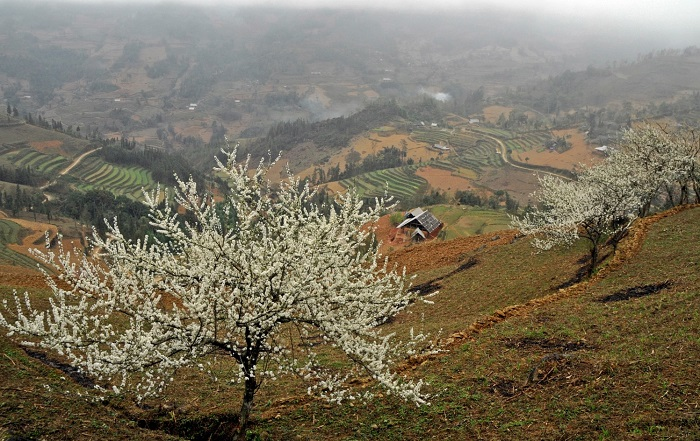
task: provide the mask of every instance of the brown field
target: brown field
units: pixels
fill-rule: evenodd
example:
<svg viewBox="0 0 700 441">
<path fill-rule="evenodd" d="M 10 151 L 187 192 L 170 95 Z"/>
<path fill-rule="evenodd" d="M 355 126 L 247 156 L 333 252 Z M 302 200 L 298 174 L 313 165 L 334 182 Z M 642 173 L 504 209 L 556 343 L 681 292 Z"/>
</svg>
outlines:
<svg viewBox="0 0 700 441">
<path fill-rule="evenodd" d="M 475 188 L 470 180 L 456 175 L 451 171 L 428 166 L 419 168 L 416 172 L 416 175 L 426 180 L 432 189 L 450 193 L 460 190 L 472 190 Z"/>
<path fill-rule="evenodd" d="M 412 159 L 416 162 L 423 161 L 428 161 L 439 156 L 438 152 L 428 149 L 428 143 L 414 141 L 406 134 L 392 134 L 388 136 L 380 136 L 376 133 L 372 133 L 356 137 L 351 144 L 352 149 L 359 152 L 363 158 L 371 153 L 374 154 L 385 148 L 393 146 L 401 149 L 401 141 L 405 141 L 407 146 L 407 159 Z"/>
<path fill-rule="evenodd" d="M 508 107 L 496 105 L 492 105 L 483 109 L 484 118 L 486 122 L 495 123 L 498 119 L 502 113 L 507 118 L 510 113 L 513 109 L 512 107 Z"/>
<path fill-rule="evenodd" d="M 510 196 L 519 201 L 521 206 L 527 203 L 531 195 L 538 187 L 538 181 L 535 172 L 519 169 L 507 166 L 501 168 L 491 169 L 482 174 L 478 182 L 482 186 L 495 190 L 507 188 Z"/>
<path fill-rule="evenodd" d="M 48 141 L 33 141 L 29 143 L 31 147 L 38 151 L 42 153 L 53 154 L 66 155 L 66 152 L 62 148 L 63 142 L 59 140 L 52 140 Z"/>
<path fill-rule="evenodd" d="M 595 152 L 594 147 L 588 144 L 585 138 L 585 134 L 575 128 L 552 131 L 553 135 L 559 137 L 565 136 L 567 141 L 573 146 L 568 150 L 562 153 L 548 150 L 543 147 L 536 150 L 530 150 L 526 152 L 519 152 L 514 156 L 518 161 L 538 165 L 544 165 L 566 170 L 571 170 L 580 164 L 584 164 L 591 165 L 603 159 L 603 156 Z"/>
<path fill-rule="evenodd" d="M 376 133 L 368 133 L 354 138 L 349 146 L 330 157 L 324 166 L 326 170 L 339 164 L 340 169 L 344 171 L 346 164 L 346 156 L 353 150 L 359 152 L 362 158 L 370 154 L 375 154 L 385 148 L 393 146 L 400 149 L 402 140 L 406 142 L 407 150 L 407 159 L 413 159 L 414 162 L 426 162 L 433 158 L 437 158 L 440 156 L 439 152 L 429 149 L 427 143 L 414 141 L 406 134 L 394 134 L 387 136 L 381 136 Z M 297 173 L 302 177 L 310 176 L 318 165 L 313 165 Z"/>
</svg>

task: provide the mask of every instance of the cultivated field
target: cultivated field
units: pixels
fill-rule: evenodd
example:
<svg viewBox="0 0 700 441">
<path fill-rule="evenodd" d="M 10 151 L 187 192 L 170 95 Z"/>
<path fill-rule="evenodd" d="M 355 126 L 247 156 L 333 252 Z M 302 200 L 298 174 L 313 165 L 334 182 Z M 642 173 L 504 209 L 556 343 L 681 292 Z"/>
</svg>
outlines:
<svg viewBox="0 0 700 441">
<path fill-rule="evenodd" d="M 68 178 L 78 190 L 103 189 L 108 190 L 118 195 L 125 195 L 137 199 L 141 199 L 143 195 L 142 188 L 155 188 L 155 183 L 150 172 L 138 166 L 120 166 L 108 163 L 96 157 L 88 156 L 68 173 Z"/>
</svg>

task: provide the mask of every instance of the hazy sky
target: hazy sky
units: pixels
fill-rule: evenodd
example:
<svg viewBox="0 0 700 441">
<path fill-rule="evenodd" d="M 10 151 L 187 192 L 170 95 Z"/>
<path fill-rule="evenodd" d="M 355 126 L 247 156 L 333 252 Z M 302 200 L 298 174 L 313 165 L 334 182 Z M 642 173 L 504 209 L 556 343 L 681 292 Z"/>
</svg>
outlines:
<svg viewBox="0 0 700 441">
<path fill-rule="evenodd" d="M 378 7 L 408 9 L 449 9 L 471 7 L 476 5 L 495 6 L 516 10 L 523 10 L 531 12 L 545 12 L 585 17 L 610 16 L 623 20 L 650 23 L 660 23 L 669 24 L 675 22 L 679 24 L 688 25 L 700 19 L 700 1 L 696 0 L 468 0 L 332 0 L 208 0 L 217 4 L 252 4 L 278 6 L 299 6 L 304 7 L 317 6 L 330 7 L 351 6 L 367 8 Z"/>
<path fill-rule="evenodd" d="M 314 7 L 327 7 L 331 8 L 344 7 L 408 9 L 463 9 L 478 6 L 494 6 L 519 11 L 552 13 L 583 17 L 612 16 L 620 20 L 667 24 L 671 23 L 690 24 L 700 19 L 700 1 L 696 0 L 61 0 L 66 2 L 101 3 L 165 3 L 170 2 L 200 4 L 235 5 L 252 5 Z"/>
<path fill-rule="evenodd" d="M 39 3 L 45 2 L 84 3 L 96 4 L 105 3 L 121 4 L 168 3 L 185 3 L 197 5 L 260 6 L 311 8 L 315 7 L 334 8 L 352 7 L 366 9 L 378 8 L 402 10 L 467 10 L 477 8 L 497 8 L 545 16 L 555 15 L 559 18 L 571 20 L 583 19 L 587 21 L 591 19 L 597 20 L 599 25 L 607 27 L 615 27 L 618 22 L 622 32 L 628 32 L 631 25 L 638 27 L 634 32 L 647 33 L 650 39 L 657 35 L 677 40 L 679 44 L 700 44 L 700 28 L 696 25 L 700 16 L 700 0 L 35 0 Z M 6 1 L 13 2 L 26 0 L 0 0 L 0 4 Z"/>
</svg>

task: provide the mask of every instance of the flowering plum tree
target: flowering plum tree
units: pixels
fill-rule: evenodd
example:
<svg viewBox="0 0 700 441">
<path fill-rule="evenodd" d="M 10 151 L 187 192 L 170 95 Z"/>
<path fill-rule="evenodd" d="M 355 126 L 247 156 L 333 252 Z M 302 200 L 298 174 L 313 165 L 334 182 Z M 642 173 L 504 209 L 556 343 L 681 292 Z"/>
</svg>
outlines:
<svg viewBox="0 0 700 441">
<path fill-rule="evenodd" d="M 151 224 L 159 234 L 134 242 L 124 239 L 115 220 L 109 224 L 108 238 L 93 237 L 98 256 L 74 264 L 69 253 L 37 253 L 59 273 L 59 283 L 47 277 L 52 293 L 48 312 L 35 309 L 26 293 L 24 300 L 15 295 L 16 311 L 0 316 L 0 323 L 14 333 L 32 336 L 31 343 L 60 352 L 76 365 L 119 390 L 129 388 L 141 398 L 161 392 L 177 368 L 195 365 L 206 372 L 210 354 L 226 354 L 237 364 L 236 374 L 225 380 L 244 384 L 239 429 L 244 434 L 256 392 L 263 382 L 284 373 L 299 373 L 314 384 L 308 389 L 336 402 L 357 396 L 344 385 L 349 376 L 364 372 L 394 394 L 421 405 L 427 402 L 421 390 L 422 381 L 413 381 L 391 372 L 392 360 L 413 350 L 418 337 L 400 344 L 376 327 L 407 306 L 415 295 L 409 291 L 406 276 L 395 272 L 379 255 L 377 247 L 367 240 L 373 232 L 368 226 L 385 207 L 383 200 L 363 211 L 361 198 L 352 190 L 341 196 L 328 215 L 310 201 L 314 191 L 291 176 L 276 187 L 267 180 L 268 167 L 262 161 L 253 174 L 248 172 L 248 163 L 237 164 L 233 150 L 225 164 L 217 161 L 216 172 L 226 177 L 231 191 L 223 203 L 215 204 L 210 197 L 202 196 L 193 181 L 179 181 L 173 200 L 191 214 L 189 222 L 183 222 L 175 210 L 162 203 L 160 191 L 147 195 Z M 312 345 L 294 344 L 312 334 L 340 349 L 355 366 L 339 375 L 314 362 Z"/>
<path fill-rule="evenodd" d="M 695 201 L 700 201 L 700 140 L 695 132 L 686 128 L 671 131 L 666 128 L 647 124 L 634 129 L 628 129 L 623 133 L 622 142 L 614 151 L 612 159 L 623 162 L 627 167 L 627 173 L 636 180 L 637 192 L 642 192 L 643 200 L 640 215 L 644 216 L 650 211 L 654 199 L 664 190 L 665 204 L 671 206 L 690 202 L 694 193 Z"/>
<path fill-rule="evenodd" d="M 690 132 L 672 133 L 657 127 L 647 125 L 624 132 L 622 142 L 603 162 L 595 166 L 583 168 L 574 181 L 568 181 L 547 175 L 540 178 L 540 189 L 534 193 L 541 205 L 520 218 L 513 218 L 512 225 L 526 235 L 534 235 L 533 246 L 545 250 L 559 244 L 570 244 L 581 237 L 588 239 L 590 254 L 589 274 L 593 273 L 598 263 L 601 245 L 607 240 L 616 246 L 638 216 L 645 216 L 662 189 L 666 190 L 667 203 L 674 204 L 674 191 L 679 193 L 677 200 L 681 203 L 688 203 L 691 189 L 698 195 L 698 155 L 700 148 L 697 137 Z"/>
<path fill-rule="evenodd" d="M 589 242 L 590 262 L 588 270 L 589 275 L 593 273 L 598 263 L 600 248 L 610 234 L 620 234 L 622 230 L 628 228 L 634 218 L 634 214 L 629 211 L 630 201 L 616 186 L 608 188 L 593 178 L 585 180 L 570 181 L 544 174 L 540 179 L 540 189 L 535 193 L 540 203 L 540 207 L 528 212 L 522 218 L 512 217 L 512 225 L 524 234 L 534 236 L 533 245 L 538 249 L 547 250 L 559 244 L 570 245 L 579 238 L 585 238 Z M 617 199 L 618 194 L 610 194 L 611 189 L 623 197 Z"/>
</svg>

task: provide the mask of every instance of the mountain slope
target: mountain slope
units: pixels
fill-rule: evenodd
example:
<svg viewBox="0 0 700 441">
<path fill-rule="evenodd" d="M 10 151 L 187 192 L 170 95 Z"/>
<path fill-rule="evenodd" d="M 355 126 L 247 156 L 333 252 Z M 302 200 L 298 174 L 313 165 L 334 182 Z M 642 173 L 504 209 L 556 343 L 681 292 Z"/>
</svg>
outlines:
<svg viewBox="0 0 700 441">
<path fill-rule="evenodd" d="M 262 439 L 562 439 L 646 439 L 650 437 L 692 438 L 700 435 L 699 391 L 700 327 L 700 249 L 691 245 L 700 241 L 700 208 L 694 207 L 643 220 L 622 245 L 618 259 L 610 260 L 591 281 L 574 284 L 586 250 L 582 247 L 533 255 L 528 241 L 509 232 L 410 247 L 390 257 L 416 274 L 415 284 L 430 292 L 439 287 L 440 292 L 431 298 L 435 305 L 417 304 L 387 326 L 401 334 L 411 327 L 427 329 L 435 335 L 441 327 L 440 354 L 413 360 L 400 367 L 404 374 L 428 379 L 433 396 L 431 406 L 420 408 L 389 398 L 371 400 L 358 411 L 357 405 L 331 406 L 306 396 L 304 384 L 292 378 L 261 390 L 253 430 Z M 64 372 L 48 368 L 2 337 L 0 367 L 6 374 L 0 382 L 0 426 L 8 433 L 67 439 L 106 436 L 115 439 L 166 439 L 165 431 L 193 439 L 223 439 L 235 420 L 239 394 L 236 389 L 210 383 L 196 372 L 183 372 L 166 396 L 154 407 L 136 410 L 119 399 L 108 405 L 86 404 L 72 393 L 82 390 Z M 139 425 L 159 430 L 147 431 L 135 427 Z"/>
</svg>

